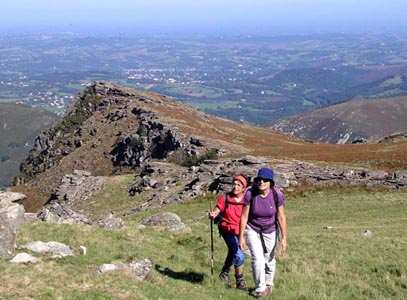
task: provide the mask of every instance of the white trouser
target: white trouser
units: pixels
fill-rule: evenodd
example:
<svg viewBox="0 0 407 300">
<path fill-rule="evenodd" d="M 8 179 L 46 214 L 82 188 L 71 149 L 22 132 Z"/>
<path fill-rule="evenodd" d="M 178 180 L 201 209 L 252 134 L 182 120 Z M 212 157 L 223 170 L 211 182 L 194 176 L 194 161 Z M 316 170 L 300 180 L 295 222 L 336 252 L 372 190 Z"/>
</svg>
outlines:
<svg viewBox="0 0 407 300">
<path fill-rule="evenodd" d="M 255 284 L 255 292 L 260 292 L 265 291 L 267 286 L 273 287 L 274 283 L 274 279 L 275 271 L 276 266 L 275 253 L 274 249 L 276 244 L 276 232 L 270 233 L 263 233 L 263 238 L 267 249 L 267 253 L 264 253 L 262 244 L 260 234 L 253 230 L 250 226 L 246 226 L 245 233 L 246 242 L 249 248 L 251 255 L 251 264 L 254 282 Z"/>
</svg>

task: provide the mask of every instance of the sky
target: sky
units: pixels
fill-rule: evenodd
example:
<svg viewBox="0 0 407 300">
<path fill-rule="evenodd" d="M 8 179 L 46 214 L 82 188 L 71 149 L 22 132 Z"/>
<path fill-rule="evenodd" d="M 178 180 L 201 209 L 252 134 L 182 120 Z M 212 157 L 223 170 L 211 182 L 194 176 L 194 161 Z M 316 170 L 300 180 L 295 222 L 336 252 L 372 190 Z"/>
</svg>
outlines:
<svg viewBox="0 0 407 300">
<path fill-rule="evenodd" d="M 404 15 L 407 10 L 407 0 L 113 0 L 2 0 L 0 7 L 0 33 L 16 32 L 57 31 L 89 32 L 100 33 L 105 32 L 110 34 L 154 32 L 158 33 L 177 32 L 208 33 L 238 33 L 246 34 L 267 33 L 275 35 L 292 33 L 296 34 L 338 32 L 348 33 L 353 32 L 407 32 L 407 19 Z"/>
</svg>

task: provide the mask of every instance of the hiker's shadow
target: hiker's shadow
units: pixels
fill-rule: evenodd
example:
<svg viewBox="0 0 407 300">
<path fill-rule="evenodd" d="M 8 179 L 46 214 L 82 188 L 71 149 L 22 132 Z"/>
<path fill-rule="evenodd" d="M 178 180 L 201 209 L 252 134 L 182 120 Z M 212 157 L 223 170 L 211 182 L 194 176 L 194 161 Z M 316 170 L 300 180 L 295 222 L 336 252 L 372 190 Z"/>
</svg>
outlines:
<svg viewBox="0 0 407 300">
<path fill-rule="evenodd" d="M 156 271 L 163 275 L 179 280 L 184 280 L 193 283 L 199 283 L 203 282 L 204 278 L 204 274 L 200 273 L 192 272 L 177 272 L 172 270 L 168 268 L 163 268 L 159 265 L 155 265 L 155 267 Z"/>
</svg>

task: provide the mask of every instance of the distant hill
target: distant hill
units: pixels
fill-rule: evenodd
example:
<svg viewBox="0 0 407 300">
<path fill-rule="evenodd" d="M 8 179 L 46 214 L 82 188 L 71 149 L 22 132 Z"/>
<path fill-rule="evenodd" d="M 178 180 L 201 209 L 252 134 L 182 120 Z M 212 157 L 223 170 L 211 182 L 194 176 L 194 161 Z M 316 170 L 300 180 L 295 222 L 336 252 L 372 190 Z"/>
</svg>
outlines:
<svg viewBox="0 0 407 300">
<path fill-rule="evenodd" d="M 6 186 L 10 184 L 10 178 L 18 173 L 20 161 L 27 156 L 29 150 L 33 147 L 35 138 L 42 130 L 49 127 L 60 118 L 56 115 L 42 109 L 8 103 L 0 103 L 0 186 Z"/>
<path fill-rule="evenodd" d="M 340 144 L 367 141 L 378 140 L 397 132 L 403 132 L 407 131 L 407 97 L 393 97 L 389 98 L 367 99 L 357 99 L 322 108 L 309 112 L 296 115 L 281 119 L 274 123 L 265 125 L 268 128 L 301 138 L 309 139 L 315 141 Z"/>
<path fill-rule="evenodd" d="M 174 171 L 179 166 L 198 166 L 203 159 L 211 160 L 215 158 L 232 159 L 246 155 L 259 156 L 276 160 L 297 160 L 336 164 L 347 164 L 391 170 L 407 169 L 407 155 L 405 148 L 407 141 L 394 141 L 357 145 L 337 145 L 313 143 L 261 127 L 239 123 L 209 115 L 190 105 L 186 105 L 171 98 L 153 93 L 122 87 L 101 80 L 87 87 L 75 97 L 63 119 L 39 135 L 32 150 L 22 162 L 20 175 L 16 176 L 14 190 L 24 193 L 28 197 L 25 205 L 30 211 L 34 211 L 44 205 L 59 186 L 65 174 L 72 174 L 77 170 L 83 170 L 95 175 L 110 176 L 116 174 L 134 174 L 147 166 L 154 161 L 163 161 L 174 166 Z"/>
</svg>

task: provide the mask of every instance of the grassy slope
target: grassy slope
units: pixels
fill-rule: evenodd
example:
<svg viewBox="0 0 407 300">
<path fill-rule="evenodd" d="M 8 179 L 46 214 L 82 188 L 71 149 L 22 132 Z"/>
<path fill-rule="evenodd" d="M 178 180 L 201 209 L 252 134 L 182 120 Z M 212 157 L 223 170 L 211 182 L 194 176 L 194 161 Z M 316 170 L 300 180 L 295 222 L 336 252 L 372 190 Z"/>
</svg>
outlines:
<svg viewBox="0 0 407 300">
<path fill-rule="evenodd" d="M 215 276 L 210 276 L 210 228 L 206 213 L 210 201 L 214 202 L 217 198 L 213 196 L 124 218 L 128 229 L 120 231 L 106 231 L 83 226 L 74 226 L 37 223 L 24 225 L 17 240 L 18 245 L 35 240 L 63 242 L 77 249 L 81 244 L 88 248 L 88 256 L 79 256 L 52 261 L 44 257 L 41 265 L 12 265 L 5 259 L 0 259 L 0 277 L 3 283 L 0 288 L 0 297 L 7 299 L 203 299 L 253 299 L 248 295 L 239 291 L 225 289 L 217 280 L 225 254 L 225 246 L 215 231 L 214 240 Z M 407 267 L 404 257 L 407 242 L 405 238 L 406 210 L 407 201 L 406 192 L 356 189 L 350 190 L 330 188 L 326 189 L 303 188 L 300 192 L 286 194 L 287 202 L 286 208 L 289 232 L 289 251 L 282 255 L 278 255 L 278 266 L 273 299 L 403 299 L 407 291 Z M 125 263 L 145 258 L 151 259 L 155 266 L 145 282 L 135 282 L 125 274 L 109 274 L 99 275 L 95 273 L 96 268 L 103 263 Z M 138 229 L 136 225 L 145 217 L 163 211 L 175 212 L 193 231 L 189 234 L 177 234 L 164 232 L 159 228 Z M 114 178 L 116 200 L 108 204 L 106 211 L 113 209 L 117 200 L 126 199 L 126 189 L 130 175 Z M 249 286 L 253 286 L 250 270 L 249 256 L 245 268 Z M 360 236 L 366 230 L 370 230 L 375 234 L 371 239 Z M 107 203 L 102 193 L 91 201 Z M 333 230 L 324 230 L 323 226 L 332 226 Z M 121 207 L 126 203 L 118 203 Z"/>
<path fill-rule="evenodd" d="M 0 103 L 0 158 L 6 156 L 10 158 L 0 163 L 0 186 L 9 184 L 8 179 L 12 176 L 17 174 L 20 162 L 24 158 L 28 155 L 29 150 L 33 147 L 35 138 L 42 130 L 51 126 L 58 118 L 58 116 L 54 114 L 41 109 L 8 103 Z"/>
</svg>

